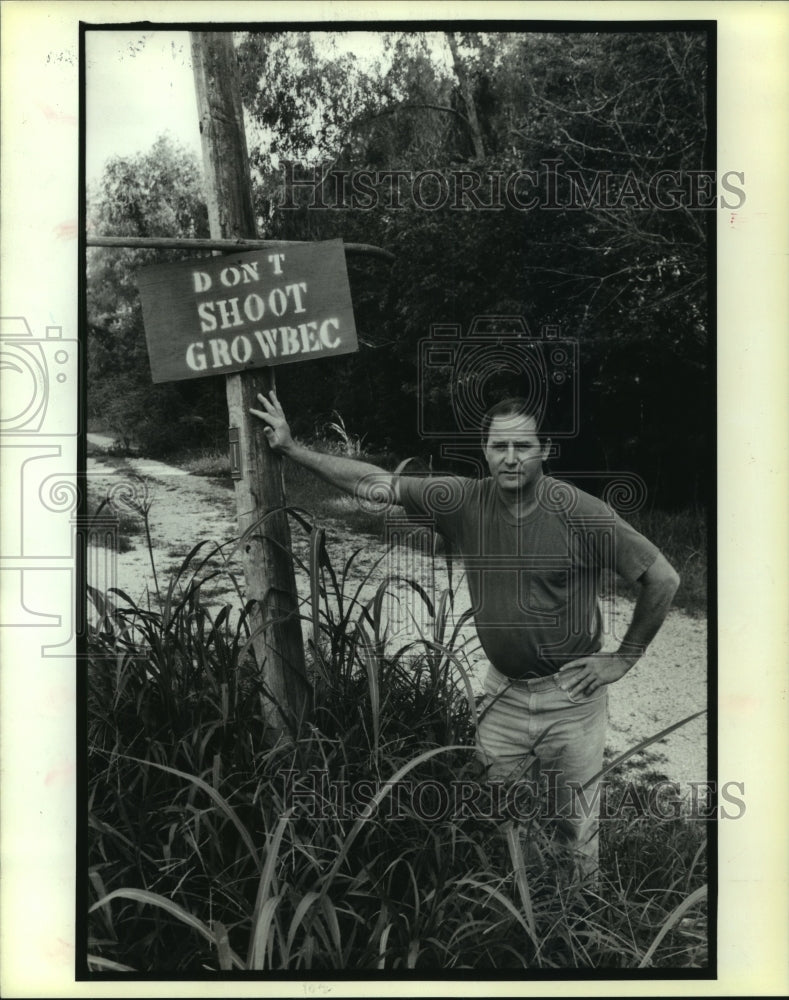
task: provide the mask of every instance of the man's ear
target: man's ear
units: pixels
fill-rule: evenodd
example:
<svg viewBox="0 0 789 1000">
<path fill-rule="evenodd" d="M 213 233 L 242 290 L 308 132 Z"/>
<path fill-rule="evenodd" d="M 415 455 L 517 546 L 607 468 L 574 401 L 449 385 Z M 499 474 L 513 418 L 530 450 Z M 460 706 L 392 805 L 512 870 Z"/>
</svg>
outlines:
<svg viewBox="0 0 789 1000">
<path fill-rule="evenodd" d="M 546 461 L 548 459 L 550 452 L 552 443 L 550 438 L 546 438 L 543 443 L 542 450 L 542 461 Z"/>
</svg>

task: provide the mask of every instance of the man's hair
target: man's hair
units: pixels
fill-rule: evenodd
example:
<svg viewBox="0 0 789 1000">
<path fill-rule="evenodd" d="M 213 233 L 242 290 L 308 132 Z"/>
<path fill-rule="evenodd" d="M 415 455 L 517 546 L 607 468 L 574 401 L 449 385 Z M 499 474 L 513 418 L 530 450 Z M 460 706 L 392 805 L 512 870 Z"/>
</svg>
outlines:
<svg viewBox="0 0 789 1000">
<path fill-rule="evenodd" d="M 484 452 L 487 444 L 490 428 L 494 419 L 499 416 L 521 416 L 533 419 L 540 444 L 544 444 L 547 439 L 547 435 L 543 433 L 541 428 L 543 413 L 542 408 L 538 408 L 535 404 L 522 397 L 506 397 L 490 407 L 483 417 L 481 428 L 481 443 Z"/>
</svg>

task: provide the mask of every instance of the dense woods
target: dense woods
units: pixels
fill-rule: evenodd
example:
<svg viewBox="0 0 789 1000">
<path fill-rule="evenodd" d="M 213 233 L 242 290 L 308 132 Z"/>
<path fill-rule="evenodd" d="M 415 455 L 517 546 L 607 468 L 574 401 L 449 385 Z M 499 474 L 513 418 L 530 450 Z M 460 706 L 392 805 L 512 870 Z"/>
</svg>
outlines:
<svg viewBox="0 0 789 1000">
<path fill-rule="evenodd" d="M 361 33 L 351 39 L 330 33 L 246 33 L 236 36 L 260 237 L 299 240 L 341 239 L 380 246 L 395 254 L 394 263 L 354 257 L 348 267 L 360 344 L 359 354 L 281 367 L 277 382 L 297 433 L 309 438 L 338 412 L 350 434 L 364 435 L 367 449 L 397 458 L 415 454 L 442 467 L 441 437 L 420 435 L 420 420 L 450 431 L 458 397 L 467 391 L 451 367 L 420 363 L 420 343 L 432 338 L 435 325 L 454 325 L 466 335 L 476 316 L 522 317 L 536 344 L 550 337 L 577 344 L 577 360 L 554 395 L 552 419 L 559 430 L 578 424 L 579 434 L 562 439 L 554 470 L 630 470 L 644 477 L 651 504 L 668 507 L 705 502 L 710 468 L 712 377 L 708 288 L 713 222 L 722 191 L 713 174 L 714 127 L 709 103 L 707 38 L 703 32 L 600 32 L 590 33 Z M 152 386 L 134 274 L 145 263 L 197 254 L 95 249 L 88 251 L 89 414 L 123 440 L 156 455 L 190 443 L 226 446 L 226 417 L 221 377 Z M 164 136 L 146 154 L 108 161 L 100 187 L 89 196 L 88 231 L 103 235 L 207 236 L 200 165 Z M 522 375 L 504 360 L 487 368 L 481 396 L 522 389 Z"/>
</svg>

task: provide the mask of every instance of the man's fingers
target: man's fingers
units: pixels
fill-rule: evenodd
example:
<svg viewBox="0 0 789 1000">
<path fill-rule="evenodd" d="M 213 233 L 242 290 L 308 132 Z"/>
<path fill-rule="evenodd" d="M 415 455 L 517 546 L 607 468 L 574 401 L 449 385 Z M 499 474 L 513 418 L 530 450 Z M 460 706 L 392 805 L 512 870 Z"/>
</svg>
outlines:
<svg viewBox="0 0 789 1000">
<path fill-rule="evenodd" d="M 584 684 L 587 678 L 585 674 L 577 674 L 570 677 L 563 678 L 559 685 L 564 691 L 573 691 L 579 686 Z"/>
<path fill-rule="evenodd" d="M 263 404 L 267 412 L 280 418 L 285 420 L 285 414 L 277 398 L 273 388 L 268 396 L 259 392 L 257 395 L 258 400 Z"/>
<path fill-rule="evenodd" d="M 265 428 L 264 426 L 264 430 L 272 430 L 273 428 L 271 424 L 272 422 L 272 418 L 270 414 L 256 409 L 250 408 L 249 411 L 252 414 L 260 418 L 267 423 Z"/>
<path fill-rule="evenodd" d="M 583 657 L 566 663 L 560 667 L 559 673 L 562 673 L 566 671 L 575 670 L 585 667 L 587 664 L 587 658 Z"/>
<path fill-rule="evenodd" d="M 561 686 L 567 691 L 571 693 L 576 693 L 580 691 L 589 692 L 595 690 L 599 683 L 599 679 L 596 674 L 588 670 L 583 670 L 578 674 L 571 678 L 569 682 Z"/>
</svg>

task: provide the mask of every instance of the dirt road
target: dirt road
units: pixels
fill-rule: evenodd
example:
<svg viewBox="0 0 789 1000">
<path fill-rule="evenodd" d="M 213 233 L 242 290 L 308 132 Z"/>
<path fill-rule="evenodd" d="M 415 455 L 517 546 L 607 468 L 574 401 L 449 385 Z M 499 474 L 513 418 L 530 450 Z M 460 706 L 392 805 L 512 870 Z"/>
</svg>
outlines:
<svg viewBox="0 0 789 1000">
<path fill-rule="evenodd" d="M 111 490 L 133 489 L 150 502 L 150 522 L 156 569 L 161 586 L 198 541 L 205 539 L 226 544 L 237 536 L 234 495 L 218 481 L 194 476 L 158 462 L 140 459 L 112 459 L 100 454 L 106 443 L 89 434 L 88 478 L 93 499 Z M 609 688 L 609 753 L 617 754 L 707 705 L 706 621 L 674 609 L 640 663 L 620 681 Z M 645 775 L 660 774 L 680 783 L 706 780 L 706 716 L 702 716 L 637 755 L 629 766 Z M 153 574 L 143 534 L 131 535 L 132 549 L 107 560 L 91 559 L 91 565 L 113 566 L 117 580 L 96 580 L 98 584 L 118 585 L 138 602 L 154 591 Z M 384 549 L 375 537 L 349 533 L 341 520 L 326 519 L 327 547 L 334 566 L 340 566 L 355 547 L 365 546 L 357 562 L 357 579 L 375 563 Z M 607 601 L 603 608 L 608 640 L 603 648 L 613 648 L 624 633 L 633 604 L 620 597 L 615 605 Z M 442 559 L 399 565 L 439 594 L 449 581 Z M 479 685 L 484 667 L 472 630 L 468 631 L 467 661 L 474 683 Z M 219 604 L 236 600 L 228 579 L 204 590 L 204 597 Z M 296 557 L 307 559 L 307 539 L 303 533 L 294 529 L 293 546 Z M 365 599 L 371 597 L 387 569 L 385 562 L 362 593 Z M 393 598 L 390 608 L 393 622 L 408 630 L 401 607 Z M 460 614 L 469 601 L 464 585 L 457 586 L 456 613 Z M 300 596 L 306 599 L 310 589 L 304 572 L 296 571 Z M 243 583 L 239 563 L 232 561 L 231 566 Z"/>
</svg>

